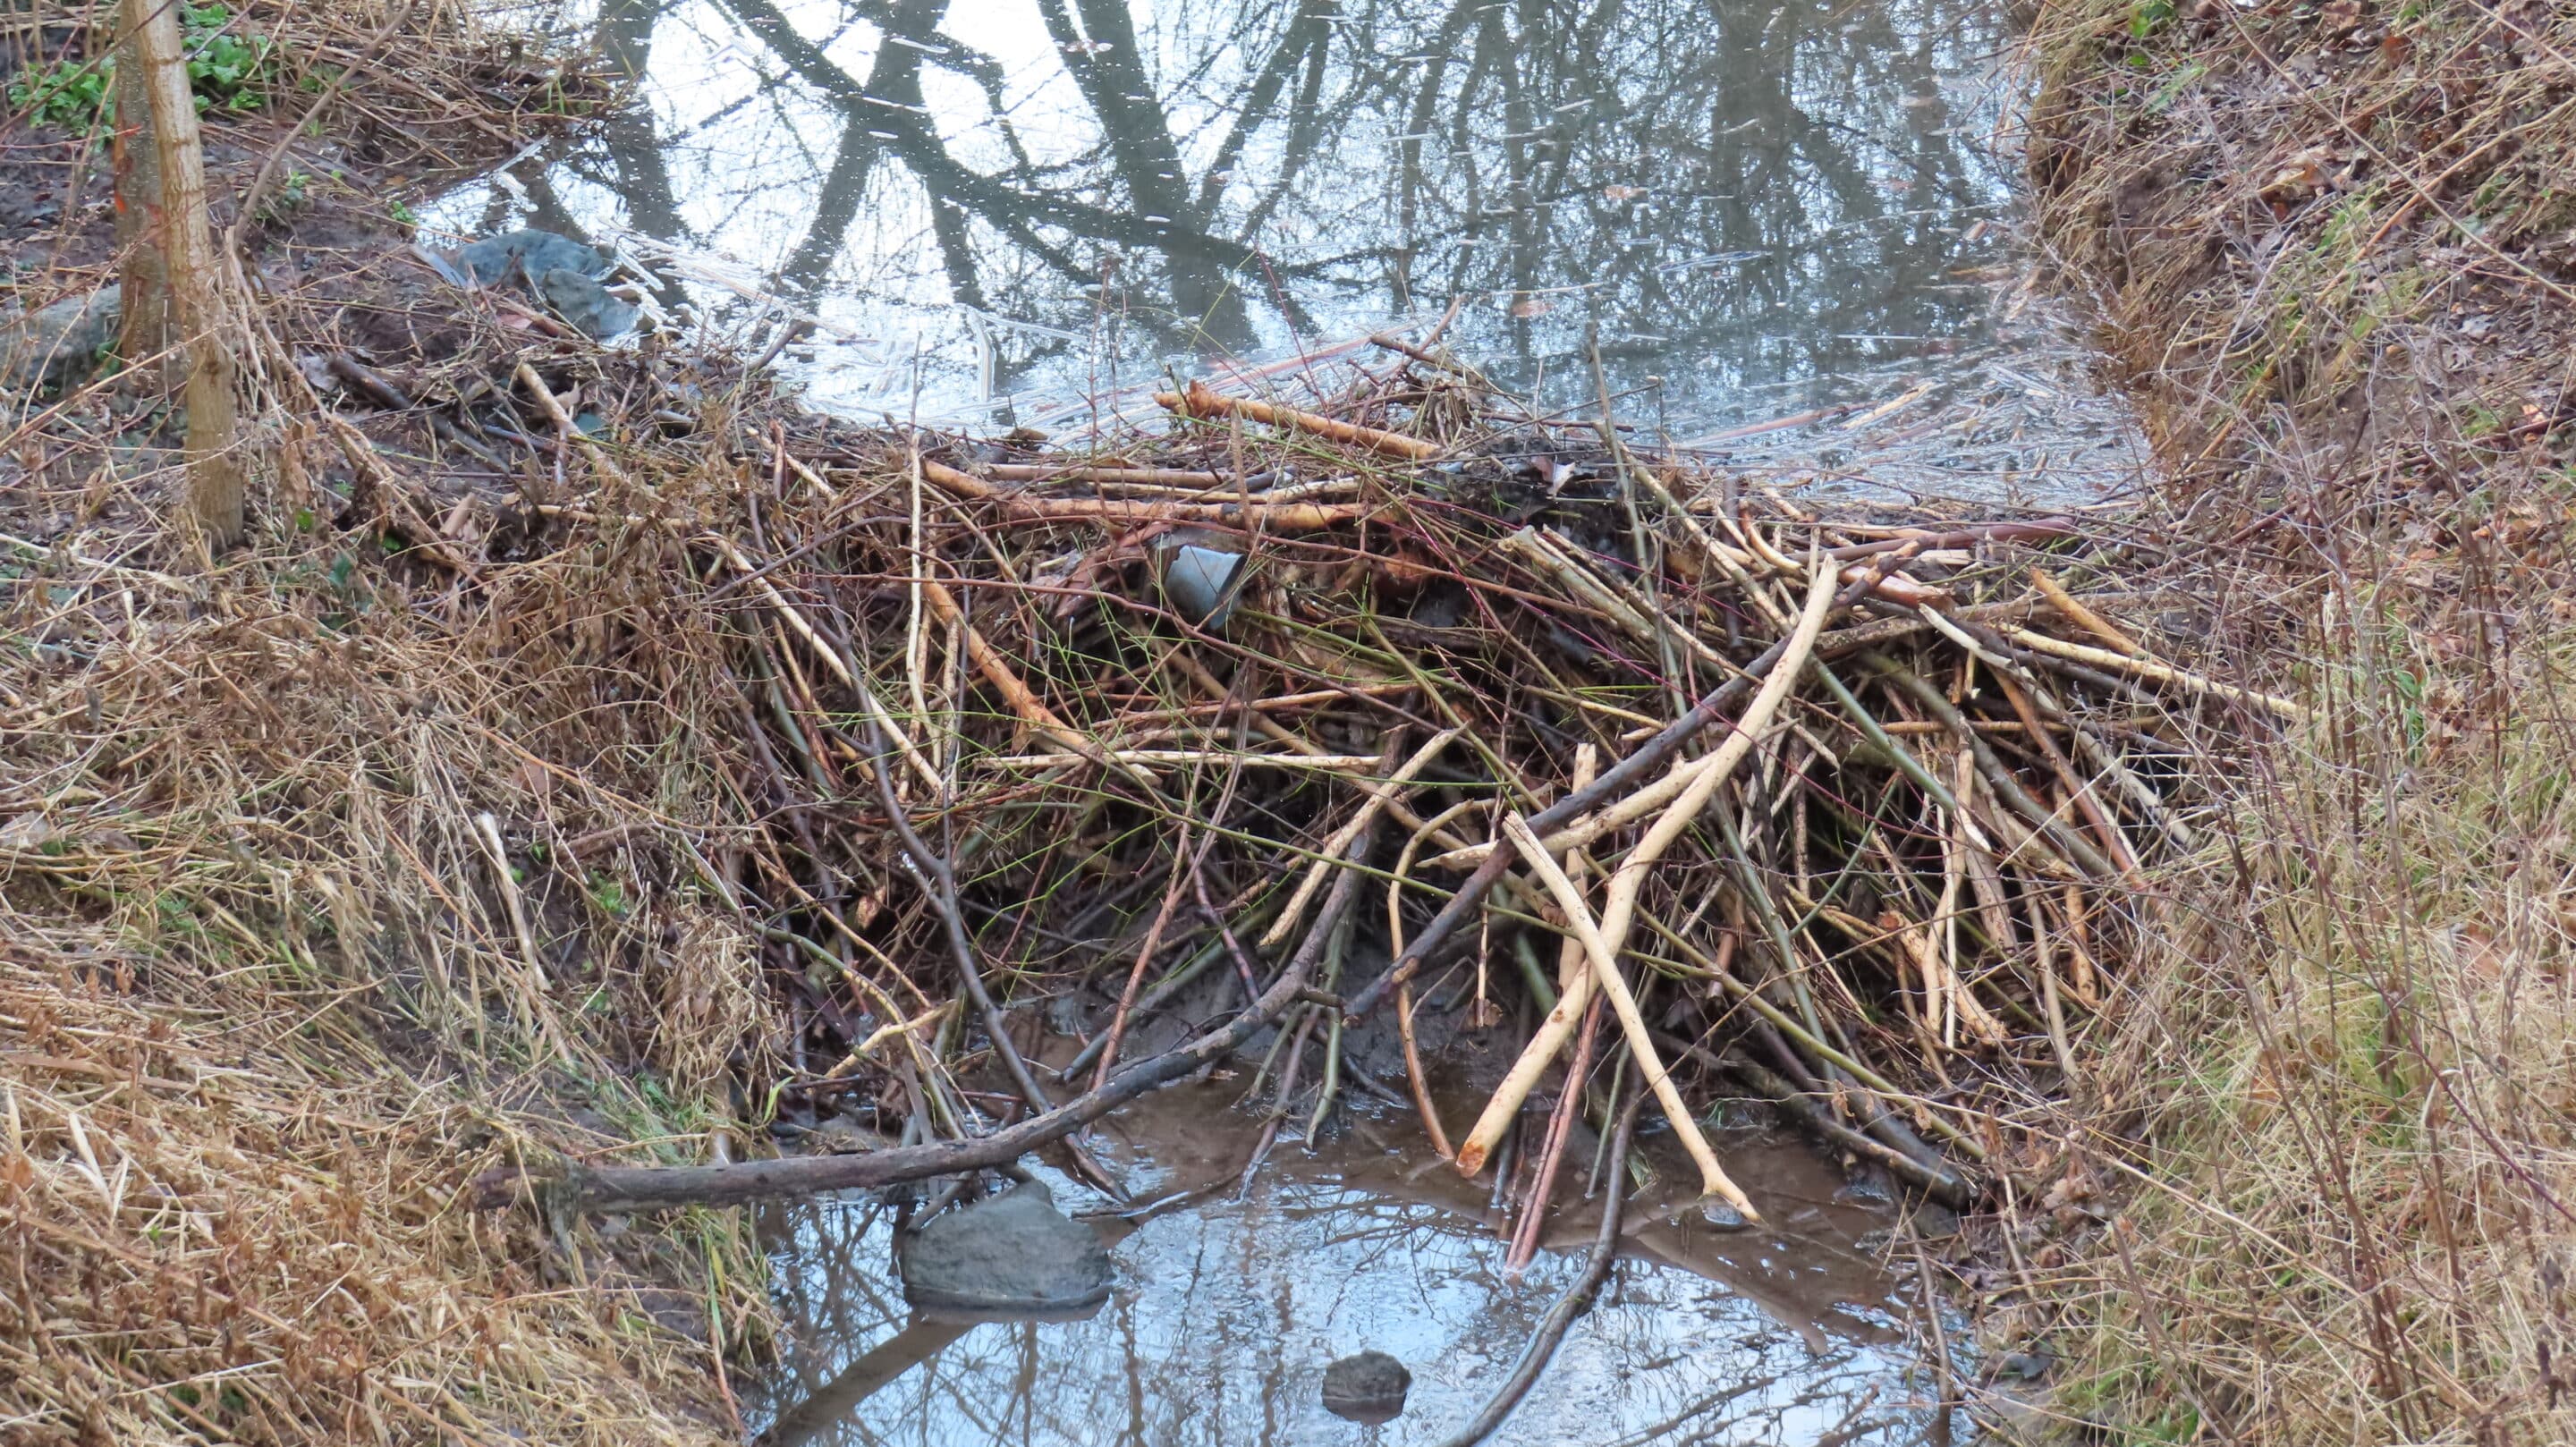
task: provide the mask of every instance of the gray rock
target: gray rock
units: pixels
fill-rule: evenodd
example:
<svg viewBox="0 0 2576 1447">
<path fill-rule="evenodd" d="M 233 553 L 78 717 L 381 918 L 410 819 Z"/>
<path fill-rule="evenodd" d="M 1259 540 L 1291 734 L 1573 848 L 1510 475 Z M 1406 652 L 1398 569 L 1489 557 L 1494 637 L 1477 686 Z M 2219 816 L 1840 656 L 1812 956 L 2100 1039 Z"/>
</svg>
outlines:
<svg viewBox="0 0 2576 1447">
<path fill-rule="evenodd" d="M 1323 1374 L 1322 1404 L 1337 1416 L 1372 1426 L 1391 1420 L 1402 1413 L 1411 1382 L 1409 1370 L 1393 1356 L 1376 1350 L 1366 1350 L 1330 1363 Z"/>
<path fill-rule="evenodd" d="M 1058 1212 L 1044 1184 L 1031 1180 L 971 1206 L 943 1213 L 897 1244 L 906 1300 L 925 1316 L 946 1321 L 1076 1320 L 1091 1315 L 1110 1295 L 1114 1272 L 1108 1254 L 1092 1231 Z"/>
<path fill-rule="evenodd" d="M 95 370 L 100 352 L 116 340 L 121 326 L 121 287 L 112 285 L 90 294 L 68 297 L 0 324 L 0 389 L 12 396 L 55 391 L 85 379 Z"/>
<path fill-rule="evenodd" d="M 604 339 L 622 334 L 634 326 L 640 309 L 615 297 L 601 283 L 580 271 L 558 266 L 541 274 L 538 290 L 547 305 L 572 326 L 594 339 Z"/>
<path fill-rule="evenodd" d="M 451 260 L 459 281 L 483 285 L 532 284 L 555 269 L 568 269 L 591 279 L 607 275 L 610 261 L 594 249 L 551 231 L 534 228 L 523 229 L 475 242 L 456 251 Z"/>
<path fill-rule="evenodd" d="M 1750 1230 L 1753 1223 L 1736 1207 L 1721 1201 L 1710 1201 L 1701 1206 L 1700 1213 L 1702 1222 L 1708 1229 L 1723 1233 L 1736 1233 Z"/>
<path fill-rule="evenodd" d="M 1853 1169 L 1845 1185 L 1836 1192 L 1834 1198 L 1838 1203 L 1883 1208 L 1894 1204 L 1897 1196 L 1893 1180 L 1885 1168 L 1873 1162 L 1864 1162 Z"/>
<path fill-rule="evenodd" d="M 1925 1241 L 1946 1240 L 1957 1236 L 1961 1229 L 1961 1219 L 1956 1211 L 1936 1202 L 1924 1201 L 1914 1206 L 1909 1218 L 1915 1234 Z"/>
</svg>

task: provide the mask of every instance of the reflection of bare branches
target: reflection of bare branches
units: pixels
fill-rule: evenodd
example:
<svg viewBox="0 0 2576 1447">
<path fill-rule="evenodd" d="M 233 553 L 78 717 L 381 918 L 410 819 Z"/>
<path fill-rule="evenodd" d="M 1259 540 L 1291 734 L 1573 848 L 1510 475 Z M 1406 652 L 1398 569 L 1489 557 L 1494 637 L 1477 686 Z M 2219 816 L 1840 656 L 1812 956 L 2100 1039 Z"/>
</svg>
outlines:
<svg viewBox="0 0 2576 1447">
<path fill-rule="evenodd" d="M 1140 343 L 1245 349 L 1294 329 L 1378 325 L 1422 294 L 1587 292 L 1553 321 L 1469 317 L 1473 345 L 1521 356 L 1524 379 L 1581 349 L 1579 316 L 1598 316 L 1614 370 L 1624 346 L 1643 368 L 1674 352 L 1709 359 L 1705 385 L 1847 368 L 1870 357 L 1873 335 L 1954 333 L 1982 325 L 1981 297 L 1942 287 L 1964 256 L 1957 230 L 1909 213 L 1994 202 L 2004 172 L 1965 138 L 1941 88 L 1977 65 L 1996 29 L 1979 0 L 1556 0 L 1265 0 L 1143 8 L 1127 0 L 975 0 L 975 24 L 1034 20 L 1061 49 L 1023 62 L 937 0 L 717 0 L 716 8 L 783 85 L 770 112 L 724 120 L 724 96 L 686 134 L 703 137 L 697 179 L 655 155 L 650 121 L 624 120 L 591 168 L 641 230 L 662 234 L 697 216 L 717 250 L 764 252 L 776 286 L 818 305 L 837 274 L 901 309 L 937 296 L 1062 330 L 1090 331 L 1096 314 L 1142 323 Z M 642 62 L 661 0 L 602 0 L 602 46 Z M 863 76 L 834 60 L 872 28 L 877 40 Z M 1006 373 L 1039 357 L 1024 334 L 1004 348 Z M 710 204 L 709 188 L 740 187 L 737 217 Z M 1760 251 L 1761 264 L 1677 264 Z M 748 144 L 752 168 L 727 165 Z"/>
</svg>

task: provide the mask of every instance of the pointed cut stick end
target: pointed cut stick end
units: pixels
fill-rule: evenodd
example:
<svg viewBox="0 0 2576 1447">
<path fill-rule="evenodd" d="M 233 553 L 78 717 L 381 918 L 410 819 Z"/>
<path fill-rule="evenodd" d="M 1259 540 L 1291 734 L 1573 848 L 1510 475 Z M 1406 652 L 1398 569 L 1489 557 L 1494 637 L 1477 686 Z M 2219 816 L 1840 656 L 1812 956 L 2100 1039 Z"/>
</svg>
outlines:
<svg viewBox="0 0 2576 1447">
<path fill-rule="evenodd" d="M 1487 1150 L 1481 1143 L 1470 1141 L 1460 1149 L 1453 1162 L 1461 1175 L 1471 1178 L 1479 1173 L 1486 1160 Z"/>
</svg>

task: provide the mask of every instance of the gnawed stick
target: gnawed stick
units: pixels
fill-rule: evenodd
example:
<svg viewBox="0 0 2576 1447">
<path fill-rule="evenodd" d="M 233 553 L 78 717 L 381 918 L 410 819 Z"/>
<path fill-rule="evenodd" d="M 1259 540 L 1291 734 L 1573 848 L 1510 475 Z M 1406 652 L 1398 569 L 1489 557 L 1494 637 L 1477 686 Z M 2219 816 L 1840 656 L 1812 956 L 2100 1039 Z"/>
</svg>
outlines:
<svg viewBox="0 0 2576 1447">
<path fill-rule="evenodd" d="M 957 469 L 926 458 L 921 460 L 924 477 L 963 497 L 999 503 L 1011 515 L 1034 521 L 1074 522 L 1091 521 L 1123 525 L 1169 522 L 1258 527 L 1272 533 L 1321 531 L 1363 517 L 1371 510 L 1369 504 L 1265 503 L 1258 500 L 1198 503 L 1155 500 L 1036 497 L 989 483 Z"/>
<path fill-rule="evenodd" d="M 1462 1174 L 1475 1176 L 1495 1144 L 1518 1116 L 1523 1103 L 1586 1011 L 1592 999 L 1592 977 L 1579 942 L 1569 930 L 1560 944 L 1559 996 L 1489 1100 L 1456 1159 Z M 1592 781 L 1598 751 L 1587 743 L 1578 752 L 1572 784 L 1578 790 Z M 1566 862 L 1569 878 L 1579 880 L 1588 862 L 1569 849 Z"/>
<path fill-rule="evenodd" d="M 1225 397 L 1193 379 L 1182 393 L 1156 392 L 1155 402 L 1185 416 L 1201 418 L 1233 416 L 1360 446 L 1397 458 L 1419 462 L 1438 455 L 1440 447 L 1430 442 L 1268 403 Z"/>
<path fill-rule="evenodd" d="M 2149 652 L 2132 637 L 2106 620 L 2075 597 L 2044 569 L 2034 565 L 2029 572 L 2031 580 L 2045 598 L 2060 614 L 2094 634 L 2120 652 L 2143 658 Z"/>
<path fill-rule="evenodd" d="M 1719 1194 L 1749 1219 L 1760 1220 L 1757 1210 L 1725 1172 L 1656 1053 L 1642 1015 L 1617 966 L 1615 952 L 1580 895 L 1523 820 L 1511 816 L 1504 825 L 1507 836 L 1554 898 L 1581 942 L 1592 965 L 1595 982 L 1609 1002 L 1627 1037 L 1629 1046 L 1675 1133 L 1703 1176 L 1703 1194 Z M 1620 893 L 1614 876 L 1611 907 L 1616 908 Z M 1626 921 L 1618 923 L 1624 936 Z"/>
<path fill-rule="evenodd" d="M 1690 767 L 1689 784 L 1613 872 L 1597 928 L 1581 896 L 1525 820 L 1507 816 L 1503 832 L 1552 894 L 1593 961 L 1595 977 L 1629 1035 L 1631 1053 L 1639 1061 L 1675 1129 L 1702 1170 L 1705 1189 L 1721 1194 L 1750 1217 L 1754 1209 L 1725 1175 L 1661 1067 L 1633 999 L 1617 969 L 1616 958 L 1635 920 L 1637 903 L 1651 868 L 1698 816 L 1771 723 L 1794 686 L 1834 605 L 1838 580 L 1831 568 L 1812 567 L 1808 599 L 1780 660 L 1724 742 L 1708 758 Z"/>
<path fill-rule="evenodd" d="M 1586 787 L 1530 817 L 1532 828 L 1553 830 L 1628 790 L 1663 764 L 1767 675 L 1786 653 L 1789 641 L 1783 638 L 1764 651 L 1737 676 L 1716 687 L 1686 713 Z M 1464 881 L 1386 973 L 1349 999 L 1345 1014 L 1352 1019 L 1363 1018 L 1399 986 L 1412 979 L 1428 959 L 1476 914 L 1486 896 L 1508 871 L 1512 855 L 1506 851 L 1489 851 L 1473 875 Z"/>
<path fill-rule="evenodd" d="M 1263 949 L 1276 948 L 1297 928 L 1314 893 L 1321 888 L 1328 873 L 1338 866 L 1343 850 L 1359 835 L 1371 828 L 1392 797 L 1458 737 L 1460 730 L 1452 727 L 1429 739 L 1385 779 L 1368 785 L 1368 797 L 1347 823 L 1327 840 L 1299 883 L 1278 919 L 1258 942 Z"/>
<path fill-rule="evenodd" d="M 2023 628 L 2012 628 L 2007 636 L 2014 642 L 2033 651 L 2150 680 L 2173 684 L 2194 692 L 2256 706 L 2286 720 L 2303 723 L 2312 717 L 2309 709 L 2286 698 L 2226 684 L 2148 657 L 2137 657 L 2063 641 Z"/>
<path fill-rule="evenodd" d="M 1141 765 L 1120 761 L 1088 736 L 1066 724 L 1016 676 L 1007 663 L 965 616 L 952 594 L 939 582 L 926 576 L 919 581 L 925 599 L 944 622 L 960 629 L 970 663 L 1001 693 L 1013 712 L 1036 730 L 1076 755 L 1109 771 L 1129 778 L 1154 791 L 1159 791 L 1160 778 Z"/>
</svg>

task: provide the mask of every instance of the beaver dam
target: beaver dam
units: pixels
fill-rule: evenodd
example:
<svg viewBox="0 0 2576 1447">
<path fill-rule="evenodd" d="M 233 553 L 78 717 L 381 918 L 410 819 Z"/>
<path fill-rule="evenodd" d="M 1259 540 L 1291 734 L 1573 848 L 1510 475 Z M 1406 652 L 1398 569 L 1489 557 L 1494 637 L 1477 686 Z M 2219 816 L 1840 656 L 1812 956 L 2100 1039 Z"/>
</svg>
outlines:
<svg viewBox="0 0 2576 1447">
<path fill-rule="evenodd" d="M 6 889 L 28 945 L 11 959 L 10 1208 L 31 1225 L 20 1326 L 73 1342 L 74 1387 L 12 1386 L 23 1420 L 145 1434 L 582 1439 L 940 1440 L 1955 1441 L 2049 1370 L 2046 1352 L 1988 1318 L 2091 1199 L 2031 1126 L 2083 1082 L 2087 1031 L 2118 1011 L 2153 868 L 2194 846 L 2199 740 L 2302 715 L 2181 661 L 2197 600 L 2141 582 L 2161 555 L 2090 501 L 2129 467 L 2125 430 L 2062 374 L 2066 345 L 2002 275 L 2001 176 L 1956 117 L 2001 31 L 1975 9 L 1729 12 L 1779 71 L 1756 106 L 1696 14 L 1638 6 L 1598 34 L 1488 5 L 1357 24 L 1328 5 L 1245 7 L 1246 40 L 1049 4 L 1013 39 L 931 3 L 796 16 L 741 3 L 601 6 L 595 37 L 644 101 L 576 126 L 601 78 L 403 11 L 306 41 L 351 66 L 411 23 L 523 99 L 480 120 L 485 142 L 545 114 L 534 149 L 476 156 L 395 211 L 368 195 L 231 228 L 256 322 L 235 335 L 259 464 L 248 545 L 210 558 L 156 522 L 177 485 L 164 411 L 72 375 L 16 434 Z M 1402 228 L 1284 260 L 1216 235 L 1325 205 L 1361 156 L 1396 159 Z M 1175 149 L 1140 65 L 1196 43 L 1243 73 L 1231 131 Z M 424 138 L 458 113 L 410 92 L 338 154 L 350 191 L 435 165 Z M 792 229 L 712 184 L 775 201 L 786 138 L 827 121 L 837 149 Z M 939 107 L 987 102 L 1008 185 L 934 145 Z M 45 260 L 70 295 L 109 266 L 76 206 Z M 1035 126 L 1061 82 L 1111 129 L 1096 151 Z M 949 333 L 892 261 L 929 245 L 953 293 Z M 303 144 L 284 124 L 213 154 L 248 174 Z M 1699 155 L 1671 96 L 1737 104 Z M 770 140 L 718 165 L 704 138 L 758 114 Z M 1066 70 L 1020 91 L 1013 45 Z"/>
</svg>

